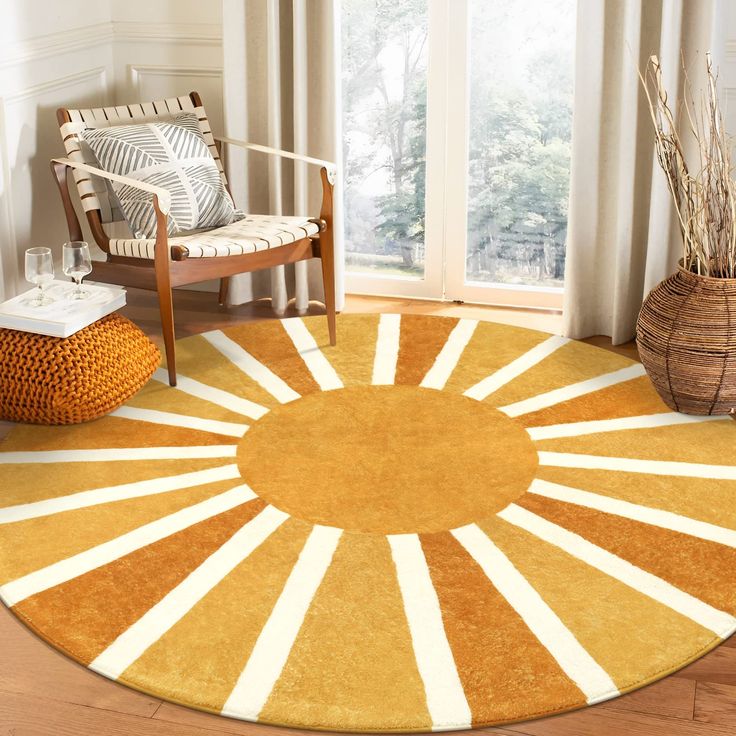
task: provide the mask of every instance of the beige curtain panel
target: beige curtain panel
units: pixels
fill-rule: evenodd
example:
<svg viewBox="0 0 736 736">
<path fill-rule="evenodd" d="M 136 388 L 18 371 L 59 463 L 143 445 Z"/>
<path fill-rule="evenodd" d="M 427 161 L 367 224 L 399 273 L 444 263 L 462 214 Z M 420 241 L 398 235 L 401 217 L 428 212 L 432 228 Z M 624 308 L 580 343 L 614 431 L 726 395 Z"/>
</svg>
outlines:
<svg viewBox="0 0 736 736">
<path fill-rule="evenodd" d="M 227 136 L 336 162 L 338 166 L 334 216 L 337 280 L 337 310 L 342 308 L 344 300 L 342 209 L 339 49 L 339 0 L 223 0 L 223 27 L 225 126 Z M 250 213 L 317 216 L 320 210 L 321 188 L 318 169 L 311 165 L 256 153 L 245 153 L 228 146 L 227 157 L 228 175 L 236 204 Z M 292 298 L 299 313 L 306 312 L 310 299 L 323 300 L 322 280 L 319 261 L 306 261 L 260 273 L 238 275 L 231 280 L 228 303 L 239 304 L 270 296 L 276 313 L 283 313 Z"/>
<path fill-rule="evenodd" d="M 644 297 L 653 286 L 673 272 L 681 255 L 681 241 L 665 179 L 654 154 L 652 124 L 637 73 L 652 53 L 660 57 L 673 109 L 677 108 L 682 88 L 681 53 L 695 86 L 700 68 L 704 68 L 706 51 L 718 52 L 715 24 L 717 0 L 579 0 L 578 15 L 570 204 L 564 303 L 564 334 L 575 339 L 598 334 L 610 335 L 617 345 L 634 337 L 636 319 Z"/>
</svg>

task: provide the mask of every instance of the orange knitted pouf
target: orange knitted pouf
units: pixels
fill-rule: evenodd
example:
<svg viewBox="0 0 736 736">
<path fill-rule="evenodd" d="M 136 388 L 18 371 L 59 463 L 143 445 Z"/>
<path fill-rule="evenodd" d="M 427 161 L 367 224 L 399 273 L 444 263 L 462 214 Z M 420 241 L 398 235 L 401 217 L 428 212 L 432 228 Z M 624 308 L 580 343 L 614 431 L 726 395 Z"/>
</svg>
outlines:
<svg viewBox="0 0 736 736">
<path fill-rule="evenodd" d="M 37 424 L 55 425 L 80 423 L 100 417 L 114 410 L 139 390 L 148 381 L 160 362 L 160 351 L 138 327 L 114 312 L 67 338 L 58 338 L 0 328 L 0 419 Z"/>
</svg>

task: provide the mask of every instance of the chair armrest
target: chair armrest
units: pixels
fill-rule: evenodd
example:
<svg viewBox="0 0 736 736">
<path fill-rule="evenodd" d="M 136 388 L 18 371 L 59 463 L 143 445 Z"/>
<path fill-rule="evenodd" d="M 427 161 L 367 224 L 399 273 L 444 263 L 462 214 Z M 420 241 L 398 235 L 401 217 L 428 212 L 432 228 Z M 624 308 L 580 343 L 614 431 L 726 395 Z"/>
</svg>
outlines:
<svg viewBox="0 0 736 736">
<path fill-rule="evenodd" d="M 334 183 L 337 172 L 337 167 L 336 163 L 304 155 L 265 146 L 227 137 L 214 136 L 215 140 L 227 144 L 233 145 L 242 148 L 267 154 L 276 155 L 281 157 L 304 162 L 322 167 L 326 169 L 331 183 Z"/>
<path fill-rule="evenodd" d="M 54 158 L 52 161 L 69 167 L 74 169 L 78 169 L 111 181 L 134 187 L 147 192 L 158 198 L 158 207 L 164 215 L 169 214 L 171 203 L 171 198 L 170 193 L 166 189 L 131 178 L 109 172 L 85 163 L 74 161 L 68 158 Z"/>
</svg>

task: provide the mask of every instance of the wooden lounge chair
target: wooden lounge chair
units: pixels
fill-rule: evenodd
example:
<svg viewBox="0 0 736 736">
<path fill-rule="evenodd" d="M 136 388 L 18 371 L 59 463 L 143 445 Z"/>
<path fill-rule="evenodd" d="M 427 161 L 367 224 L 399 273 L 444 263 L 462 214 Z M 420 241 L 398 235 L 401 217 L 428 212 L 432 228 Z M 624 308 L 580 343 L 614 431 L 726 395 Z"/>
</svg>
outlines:
<svg viewBox="0 0 736 736">
<path fill-rule="evenodd" d="M 79 110 L 62 108 L 56 112 L 68 158 L 52 159 L 51 167 L 60 192 L 71 240 L 84 240 L 82 230 L 73 206 L 68 185 L 68 173 L 71 168 L 94 241 L 106 253 L 106 260 L 93 262 L 93 278 L 106 282 L 157 291 L 170 385 L 176 386 L 175 335 L 172 288 L 220 278 L 220 303 L 225 301 L 229 276 L 259 270 L 316 257 L 321 259 L 330 343 L 336 342 L 333 234 L 333 188 L 337 168 L 330 162 L 229 138 L 214 138 L 199 94 L 194 92 L 186 96 L 133 105 Z M 320 167 L 323 195 L 319 218 L 249 215 L 243 220 L 218 228 L 170 237 L 167 233 L 167 215 L 170 204 L 168 190 L 101 170 L 91 153 L 86 154 L 79 135 L 84 129 L 169 120 L 182 110 L 197 113 L 201 131 L 216 163 L 225 186 L 229 189 L 220 154 L 220 145 L 225 144 L 305 162 Z M 151 195 L 156 215 L 156 239 L 112 238 L 106 232 L 103 224 L 125 219 L 110 194 L 105 180 L 135 186 Z"/>
</svg>

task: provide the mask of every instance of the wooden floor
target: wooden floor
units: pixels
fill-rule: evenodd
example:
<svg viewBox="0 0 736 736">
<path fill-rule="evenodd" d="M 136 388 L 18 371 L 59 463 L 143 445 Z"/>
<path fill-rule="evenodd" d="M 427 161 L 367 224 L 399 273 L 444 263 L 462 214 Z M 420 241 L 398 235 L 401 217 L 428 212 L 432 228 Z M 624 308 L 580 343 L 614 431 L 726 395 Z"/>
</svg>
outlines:
<svg viewBox="0 0 736 736">
<path fill-rule="evenodd" d="M 4 607 L 0 606 L 0 736 L 215 736 L 219 734 L 246 734 L 250 736 L 287 736 L 294 733 L 308 733 L 253 725 L 193 711 L 138 693 L 97 676 L 51 649 L 22 626 Z M 626 696 L 575 713 L 484 731 L 509 736 L 732 736 L 736 731 L 736 639 L 732 639 L 710 654 L 677 673 L 653 685 Z M 393 311 L 460 316 L 493 320 L 554 332 L 560 328 L 560 315 L 413 301 L 350 297 L 345 312 Z M 268 318 L 272 313 L 266 304 L 223 310 L 217 306 L 214 295 L 201 292 L 181 292 L 176 299 L 179 337 L 254 318 Z M 152 295 L 130 289 L 126 313 L 159 341 L 156 300 Z M 615 349 L 636 358 L 635 347 L 630 344 Z M 611 348 L 607 338 L 591 338 L 592 343 Z M 312 311 L 316 314 L 322 311 L 316 304 Z"/>
</svg>

